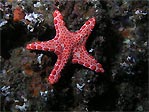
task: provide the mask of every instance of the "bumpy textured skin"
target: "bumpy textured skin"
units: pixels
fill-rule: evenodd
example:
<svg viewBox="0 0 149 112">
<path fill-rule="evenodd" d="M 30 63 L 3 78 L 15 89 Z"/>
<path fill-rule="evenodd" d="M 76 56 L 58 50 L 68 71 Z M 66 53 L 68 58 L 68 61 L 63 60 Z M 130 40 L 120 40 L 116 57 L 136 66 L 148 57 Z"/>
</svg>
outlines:
<svg viewBox="0 0 149 112">
<path fill-rule="evenodd" d="M 70 32 L 65 26 L 65 22 L 64 24 L 63 18 L 61 14 L 58 10 L 55 10 L 53 14 L 54 18 L 54 23 L 56 31 L 56 35 L 54 39 L 48 41 L 42 42 L 34 42 L 30 44 L 29 44 L 25 47 L 30 50 L 38 50 L 49 51 L 53 51 L 57 56 L 58 57 L 54 67 L 51 73 L 48 78 L 50 83 L 52 84 L 56 83 L 59 79 L 60 77 L 60 73 L 63 68 L 68 60 L 68 58 L 72 56 L 72 63 L 77 63 L 82 65 L 88 68 L 97 72 L 104 72 L 104 69 L 103 69 L 101 64 L 96 61 L 93 57 L 89 55 L 85 48 L 86 41 L 91 32 L 94 27 L 95 23 L 95 19 L 94 17 L 85 22 L 85 23 L 81 28 L 81 29 L 75 32 Z"/>
</svg>

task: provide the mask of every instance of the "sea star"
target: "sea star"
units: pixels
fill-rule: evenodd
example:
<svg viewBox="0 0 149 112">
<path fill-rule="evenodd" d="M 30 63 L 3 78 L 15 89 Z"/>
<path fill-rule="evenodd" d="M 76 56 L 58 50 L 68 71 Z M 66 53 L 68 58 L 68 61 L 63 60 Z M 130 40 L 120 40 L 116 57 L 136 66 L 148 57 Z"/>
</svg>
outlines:
<svg viewBox="0 0 149 112">
<path fill-rule="evenodd" d="M 94 27 L 95 23 L 95 19 L 94 17 L 85 22 L 85 23 L 81 28 L 81 29 L 75 32 L 71 32 L 67 29 L 63 20 L 63 16 L 61 14 L 58 10 L 55 10 L 53 14 L 54 20 L 54 24 L 56 31 L 56 35 L 52 40 L 41 42 L 42 41 L 34 42 L 32 43 L 27 45 L 26 48 L 30 50 L 38 50 L 49 51 L 53 51 L 57 56 L 57 62 L 56 62 L 52 71 L 48 78 L 50 83 L 52 84 L 56 83 L 59 79 L 61 75 L 60 74 L 61 71 L 70 57 L 72 58 L 72 63 L 77 63 L 82 65 L 88 68 L 97 72 L 104 72 L 104 69 L 103 69 L 101 64 L 96 61 L 92 56 L 90 56 L 85 48 L 85 45 L 88 38 L 91 32 Z"/>
</svg>

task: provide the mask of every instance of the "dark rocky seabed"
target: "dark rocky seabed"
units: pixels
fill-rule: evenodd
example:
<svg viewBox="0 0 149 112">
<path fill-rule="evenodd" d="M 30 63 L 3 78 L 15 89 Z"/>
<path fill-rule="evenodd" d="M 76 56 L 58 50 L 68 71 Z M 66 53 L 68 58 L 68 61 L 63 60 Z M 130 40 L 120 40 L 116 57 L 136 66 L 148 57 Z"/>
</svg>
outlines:
<svg viewBox="0 0 149 112">
<path fill-rule="evenodd" d="M 6 0 L 0 0 L 0 25 L 1 49 L 0 64 L 1 62 L 0 71 L 0 104 L 2 112 L 8 112 L 43 111 L 141 111 L 139 112 L 149 111 L 149 106 L 148 79 L 148 22 L 149 24 L 148 18 L 149 10 L 148 6 L 149 2 L 146 0 L 78 0 L 75 1 L 71 0 Z M 44 41 L 54 38 L 55 32 L 52 14 L 55 9 L 59 9 L 64 17 L 64 20 L 68 29 L 72 31 L 76 31 L 83 25 L 85 21 L 94 16 L 96 19 L 96 25 L 91 34 L 86 44 L 86 47 L 89 53 L 97 59 L 103 66 L 105 73 L 97 73 L 77 64 L 73 64 L 69 61 L 60 74 L 62 75 L 58 83 L 54 85 L 50 85 L 47 80 L 49 74 L 53 68 L 57 58 L 55 54 L 51 52 L 35 51 L 29 51 L 25 49 L 26 44 L 37 40 Z M 13 21 L 13 11 L 16 6 L 21 6 L 26 15 L 24 19 L 16 22 Z"/>
</svg>

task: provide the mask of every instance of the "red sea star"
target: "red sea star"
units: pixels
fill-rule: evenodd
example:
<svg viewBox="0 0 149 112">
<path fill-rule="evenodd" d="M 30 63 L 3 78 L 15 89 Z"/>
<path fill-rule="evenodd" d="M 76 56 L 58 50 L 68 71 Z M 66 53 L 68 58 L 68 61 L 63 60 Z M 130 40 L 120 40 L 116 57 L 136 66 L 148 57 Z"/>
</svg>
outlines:
<svg viewBox="0 0 149 112">
<path fill-rule="evenodd" d="M 68 60 L 68 58 L 72 56 L 72 63 L 76 63 L 80 64 L 97 72 L 104 72 L 104 69 L 103 69 L 101 64 L 96 61 L 93 57 L 89 55 L 85 48 L 86 41 L 88 38 L 91 32 L 94 27 L 95 23 L 95 19 L 94 17 L 88 20 L 81 28 L 81 29 L 75 32 L 70 32 L 66 27 L 61 14 L 58 10 L 55 10 L 53 14 L 54 18 L 54 23 L 56 31 L 56 35 L 54 39 L 48 41 L 40 42 L 34 42 L 30 44 L 29 44 L 25 47 L 30 50 L 38 50 L 49 51 L 53 51 L 57 56 L 58 57 L 54 67 L 51 73 L 48 78 L 50 83 L 53 84 L 57 82 L 60 77 L 60 73 L 63 68 Z"/>
</svg>

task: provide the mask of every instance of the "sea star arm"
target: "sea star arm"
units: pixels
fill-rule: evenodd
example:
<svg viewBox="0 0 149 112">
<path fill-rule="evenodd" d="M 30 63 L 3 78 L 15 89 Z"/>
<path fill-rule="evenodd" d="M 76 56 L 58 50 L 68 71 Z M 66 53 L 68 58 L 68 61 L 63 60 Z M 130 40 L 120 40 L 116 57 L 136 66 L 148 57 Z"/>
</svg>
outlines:
<svg viewBox="0 0 149 112">
<path fill-rule="evenodd" d="M 65 49 L 62 54 L 58 55 L 58 57 L 57 62 L 56 62 L 54 67 L 51 73 L 52 74 L 50 74 L 48 79 L 49 79 L 50 84 L 53 84 L 57 82 L 61 76 L 60 73 L 63 68 L 65 65 L 69 57 L 70 53 L 71 52 L 67 49 Z"/>
<path fill-rule="evenodd" d="M 54 20 L 54 25 L 57 33 L 61 32 L 60 31 L 60 28 L 64 26 L 65 26 L 65 22 L 63 21 L 63 17 L 59 11 L 57 10 L 55 10 L 53 14 Z"/>
<path fill-rule="evenodd" d="M 77 47 L 77 48 L 73 50 L 73 54 L 74 52 L 72 62 L 74 63 L 78 63 L 92 70 L 95 70 L 97 72 L 104 72 L 104 69 L 103 69 L 101 64 L 100 63 L 96 63 L 98 62 L 90 55 L 89 55 L 87 51 L 86 51 L 84 46 L 80 46 L 82 47 Z"/>
<path fill-rule="evenodd" d="M 41 42 L 39 41 L 28 44 L 27 44 L 26 48 L 29 50 L 38 50 L 49 51 L 53 51 L 57 54 L 58 54 L 62 51 L 59 50 L 61 49 L 60 46 L 58 46 L 54 40 L 48 40 L 50 41 Z"/>
<path fill-rule="evenodd" d="M 83 45 L 85 45 L 86 41 L 88 38 L 91 32 L 95 25 L 95 18 L 94 17 L 85 22 L 85 24 L 80 28 L 81 29 L 76 32 L 77 34 L 77 39 L 79 40 L 83 40 L 79 42 Z"/>
</svg>

